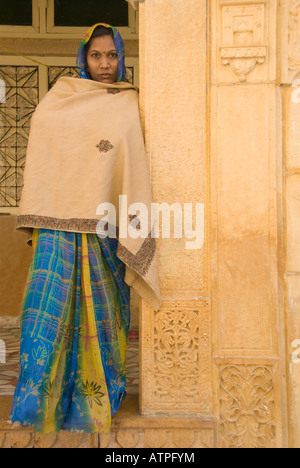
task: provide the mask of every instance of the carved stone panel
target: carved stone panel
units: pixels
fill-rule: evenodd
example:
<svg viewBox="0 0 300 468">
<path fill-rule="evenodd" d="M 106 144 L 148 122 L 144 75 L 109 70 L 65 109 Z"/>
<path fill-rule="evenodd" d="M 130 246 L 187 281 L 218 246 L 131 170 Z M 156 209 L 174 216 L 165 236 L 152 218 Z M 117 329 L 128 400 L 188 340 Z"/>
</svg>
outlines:
<svg viewBox="0 0 300 468">
<path fill-rule="evenodd" d="M 267 46 L 265 40 L 265 3 L 240 4 L 226 4 L 222 5 L 222 45 L 220 49 L 221 57 L 223 65 L 229 65 L 232 70 L 239 78 L 241 82 L 245 82 L 248 76 L 258 64 L 263 64 L 267 56 Z"/>
<path fill-rule="evenodd" d="M 279 13 L 280 16 L 282 7 L 278 2 L 271 0 L 216 0 L 210 2 L 211 14 L 211 40 L 209 44 L 211 53 L 212 81 L 222 84 L 228 83 L 243 84 L 247 82 L 255 83 L 272 82 L 276 79 L 278 70 L 278 47 L 277 43 L 278 29 L 276 18 Z"/>
<path fill-rule="evenodd" d="M 277 436 L 276 430 L 277 420 L 276 412 L 280 402 L 276 402 L 275 381 L 273 365 L 261 363 L 254 364 L 230 363 L 219 364 L 218 370 L 219 388 L 218 400 L 219 412 L 218 418 L 219 430 L 219 437 L 218 446 L 222 448 L 275 448 Z"/>
<path fill-rule="evenodd" d="M 212 397 L 210 367 L 209 363 L 210 355 L 210 306 L 207 300 L 195 301 L 177 301 L 166 301 L 159 311 L 155 313 L 144 303 L 141 311 L 146 315 L 152 312 L 152 318 L 147 329 L 142 332 L 142 359 L 141 363 L 142 369 L 142 413 L 148 414 L 155 409 L 156 413 L 160 411 L 179 414 L 198 413 L 207 414 L 211 412 Z"/>
</svg>

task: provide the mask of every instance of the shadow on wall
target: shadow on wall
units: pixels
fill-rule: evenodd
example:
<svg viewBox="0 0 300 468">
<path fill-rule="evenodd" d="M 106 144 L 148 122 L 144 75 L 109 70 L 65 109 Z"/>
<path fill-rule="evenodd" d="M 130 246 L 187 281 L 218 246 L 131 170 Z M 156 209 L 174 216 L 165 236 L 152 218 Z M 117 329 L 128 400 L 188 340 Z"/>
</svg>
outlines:
<svg viewBox="0 0 300 468">
<path fill-rule="evenodd" d="M 1 280 L 0 285 L 0 323 L 5 325 L 7 321 L 13 323 L 20 315 L 22 302 L 29 269 L 33 254 L 33 249 L 27 245 L 27 234 L 16 230 L 16 215 L 1 215 L 0 217 L 0 276 Z"/>
</svg>

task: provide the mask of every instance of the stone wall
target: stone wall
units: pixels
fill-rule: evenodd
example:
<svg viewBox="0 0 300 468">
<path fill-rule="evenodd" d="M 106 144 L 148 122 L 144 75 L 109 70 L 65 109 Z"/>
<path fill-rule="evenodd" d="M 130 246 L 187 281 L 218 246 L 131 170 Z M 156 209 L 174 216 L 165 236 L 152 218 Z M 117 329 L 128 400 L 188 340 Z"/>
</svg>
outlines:
<svg viewBox="0 0 300 468">
<path fill-rule="evenodd" d="M 32 257 L 32 248 L 26 244 L 27 234 L 16 231 L 16 215 L 0 215 L 0 234 L 1 238 L 0 245 L 0 276 L 1 280 L 0 285 L 0 327 L 7 326 L 18 326 L 22 301 L 28 273 Z"/>
</svg>

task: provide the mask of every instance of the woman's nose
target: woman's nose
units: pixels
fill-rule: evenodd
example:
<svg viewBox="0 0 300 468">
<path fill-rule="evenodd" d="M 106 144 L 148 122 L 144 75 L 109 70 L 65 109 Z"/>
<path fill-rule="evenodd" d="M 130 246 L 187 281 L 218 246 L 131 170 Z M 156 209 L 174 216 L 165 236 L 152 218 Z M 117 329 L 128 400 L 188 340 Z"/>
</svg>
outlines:
<svg viewBox="0 0 300 468">
<path fill-rule="evenodd" d="M 103 68 L 108 68 L 109 66 L 109 62 L 108 58 L 104 55 L 105 56 L 102 56 L 100 63 L 100 67 Z"/>
</svg>

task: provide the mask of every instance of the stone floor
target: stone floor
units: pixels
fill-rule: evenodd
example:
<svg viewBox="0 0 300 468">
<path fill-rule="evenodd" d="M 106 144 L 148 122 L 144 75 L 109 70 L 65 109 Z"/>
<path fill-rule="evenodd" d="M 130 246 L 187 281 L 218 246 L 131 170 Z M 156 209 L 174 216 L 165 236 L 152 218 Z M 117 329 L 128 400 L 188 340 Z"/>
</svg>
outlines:
<svg viewBox="0 0 300 468">
<path fill-rule="evenodd" d="M 19 352 L 20 332 L 20 328 L 0 328 L 0 338 L 2 345 L 5 344 L 5 354 L 0 352 L 0 396 L 12 396 L 18 379 L 19 367 Z M 138 395 L 139 389 L 139 349 L 138 332 L 130 330 L 127 351 L 127 395 Z M 1 362 L 4 356 L 6 361 L 7 362 Z"/>
</svg>

